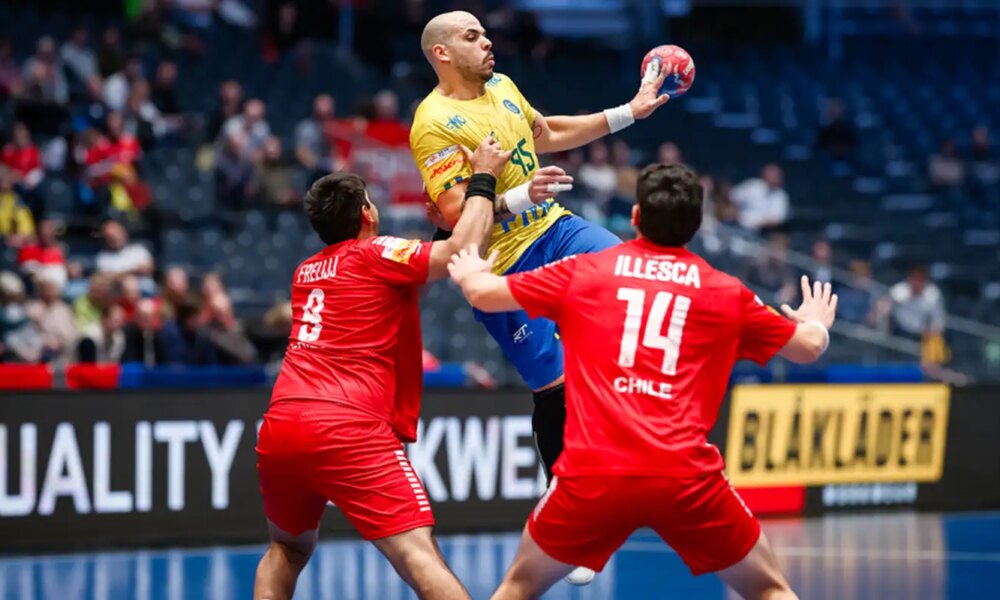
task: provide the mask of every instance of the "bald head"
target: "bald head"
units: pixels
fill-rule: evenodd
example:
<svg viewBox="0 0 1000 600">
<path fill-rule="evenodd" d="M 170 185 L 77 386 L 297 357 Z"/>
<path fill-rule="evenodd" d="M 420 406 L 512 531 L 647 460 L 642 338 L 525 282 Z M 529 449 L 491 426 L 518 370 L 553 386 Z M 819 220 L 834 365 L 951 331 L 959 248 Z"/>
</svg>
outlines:
<svg viewBox="0 0 1000 600">
<path fill-rule="evenodd" d="M 442 81 L 456 81 L 460 79 L 480 86 L 493 77 L 493 64 L 492 43 L 486 36 L 486 32 L 476 17 L 466 11 L 454 11 L 439 15 L 431 19 L 424 28 L 421 39 L 421 45 L 424 55 L 434 68 Z"/>
<path fill-rule="evenodd" d="M 435 16 L 426 24 L 421 37 L 421 48 L 426 58 L 433 64 L 433 47 L 438 44 L 447 44 L 451 37 L 456 35 L 463 24 L 471 20 L 478 24 L 478 20 L 468 12 L 462 11 L 452 11 Z"/>
</svg>

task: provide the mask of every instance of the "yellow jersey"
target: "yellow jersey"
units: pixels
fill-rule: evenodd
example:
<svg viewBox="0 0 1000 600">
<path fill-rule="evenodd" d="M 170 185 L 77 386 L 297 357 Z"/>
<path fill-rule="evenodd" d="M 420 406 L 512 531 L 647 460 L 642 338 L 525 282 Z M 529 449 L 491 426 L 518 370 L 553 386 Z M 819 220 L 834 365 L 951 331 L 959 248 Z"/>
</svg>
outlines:
<svg viewBox="0 0 1000 600">
<path fill-rule="evenodd" d="M 434 90 L 423 100 L 416 111 L 410 133 L 410 147 L 429 196 L 434 203 L 444 191 L 469 178 L 472 172 L 460 150 L 459 144 L 474 150 L 490 133 L 496 138 L 501 148 L 512 151 L 512 158 L 498 178 L 497 192 L 501 193 L 529 181 L 538 165 L 532 132 L 536 112 L 506 75 L 496 74 L 485 84 L 485 94 L 473 100 L 453 100 Z M 551 198 L 525 212 L 496 223 L 493 230 L 490 248 L 500 254 L 493 271 L 502 275 L 557 219 L 570 213 Z"/>
</svg>

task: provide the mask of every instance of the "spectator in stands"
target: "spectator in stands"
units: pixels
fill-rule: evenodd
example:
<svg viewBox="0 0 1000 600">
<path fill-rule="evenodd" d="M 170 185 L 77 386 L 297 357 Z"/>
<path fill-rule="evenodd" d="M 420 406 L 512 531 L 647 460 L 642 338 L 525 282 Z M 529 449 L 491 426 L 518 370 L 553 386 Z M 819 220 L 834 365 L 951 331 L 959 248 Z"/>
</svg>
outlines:
<svg viewBox="0 0 1000 600">
<path fill-rule="evenodd" d="M 284 208 L 297 207 L 300 201 L 301 194 L 296 181 L 295 169 L 283 156 L 280 139 L 272 135 L 265 143 L 261 163 L 258 168 L 258 177 L 260 185 L 261 198 L 265 206 Z"/>
<path fill-rule="evenodd" d="M 617 190 L 618 182 L 616 169 L 610 162 L 610 154 L 606 143 L 601 139 L 590 144 L 588 148 L 589 159 L 580 169 L 577 179 L 588 191 L 587 198 L 592 201 L 602 215 L 606 212 L 608 202 Z"/>
<path fill-rule="evenodd" d="M 229 296 L 223 293 L 213 295 L 207 305 L 209 317 L 205 332 L 215 348 L 220 364 L 251 364 L 257 361 L 257 351 L 253 344 L 245 334 L 241 325 L 236 319 Z"/>
<path fill-rule="evenodd" d="M 111 169 L 113 165 L 111 143 L 97 128 L 89 128 L 79 133 L 76 137 L 73 155 L 81 176 L 77 190 L 78 205 L 75 212 L 93 216 L 105 214 L 109 203 L 108 185 L 111 180 Z"/>
<path fill-rule="evenodd" d="M 40 151 L 38 147 L 32 140 L 30 132 L 24 122 L 17 122 L 12 126 L 11 141 L 5 145 L 0 153 L 0 161 L 8 169 L 14 180 L 14 188 L 30 208 L 36 221 L 41 219 L 44 215 L 44 197 L 41 193 L 39 186 L 44 177 Z"/>
<path fill-rule="evenodd" d="M 223 282 L 220 274 L 216 272 L 209 272 L 202 277 L 200 289 L 200 303 L 202 307 L 202 321 L 206 323 L 209 319 L 209 313 L 210 309 L 209 304 L 212 299 L 221 295 L 227 295 L 226 289 Z"/>
<path fill-rule="evenodd" d="M 13 53 L 13 45 L 9 38 L 0 39 L 0 100 L 7 97 L 20 95 L 23 89 L 23 80 L 20 65 L 15 61 Z"/>
<path fill-rule="evenodd" d="M 852 159 L 858 144 L 858 138 L 855 126 L 845 115 L 844 105 L 840 99 L 835 98 L 828 100 L 825 119 L 818 132 L 817 147 L 825 152 L 833 159 L 839 161 L 848 161 Z"/>
<path fill-rule="evenodd" d="M 139 141 L 142 148 L 147 149 L 152 148 L 158 140 L 168 133 L 169 128 L 158 109 L 150 99 L 150 85 L 144 80 L 140 80 L 133 85 L 125 105 L 123 113 L 123 121 L 125 130 Z"/>
<path fill-rule="evenodd" d="M 218 106 L 206 117 L 206 135 L 208 140 L 217 140 L 220 136 L 223 126 L 231 119 L 239 115 L 243 109 L 243 90 L 241 85 L 233 80 L 227 80 L 220 85 Z"/>
<path fill-rule="evenodd" d="M 102 273 L 96 273 L 91 275 L 86 293 L 78 297 L 73 305 L 74 315 L 78 329 L 82 332 L 85 327 L 99 322 L 102 311 L 112 305 L 114 301 L 114 280 L 112 276 Z"/>
<path fill-rule="evenodd" d="M 126 323 L 131 323 L 134 319 L 138 308 L 139 302 L 143 300 L 143 296 L 139 280 L 135 275 L 128 274 L 121 277 L 118 281 L 118 287 L 119 291 L 116 302 L 123 310 L 123 317 Z"/>
<path fill-rule="evenodd" d="M 193 299 L 189 299 L 176 306 L 176 318 L 165 323 L 162 330 L 165 347 L 165 361 L 170 364 L 209 365 L 218 363 L 215 347 L 207 335 L 201 323 L 201 307 Z"/>
<path fill-rule="evenodd" d="M 869 262 L 862 260 L 852 260 L 849 266 L 852 278 L 849 285 L 837 286 L 838 302 L 838 315 L 847 321 L 879 328 L 884 319 L 880 312 L 879 299 L 874 290 L 871 266 Z"/>
<path fill-rule="evenodd" d="M 25 303 L 26 295 L 23 281 L 15 274 L 8 271 L 0 272 L 0 362 L 37 363 L 42 359 L 44 346 L 42 336 L 35 323 L 29 316 Z"/>
<path fill-rule="evenodd" d="M 218 218 L 225 227 L 232 227 L 239 213 L 249 206 L 257 190 L 255 179 L 255 166 L 246 150 L 247 139 L 242 131 L 237 130 L 230 132 L 224 132 L 225 142 L 224 147 L 216 159 L 215 170 L 215 188 Z"/>
<path fill-rule="evenodd" d="M 125 351 L 124 317 L 121 306 L 112 304 L 101 310 L 99 322 L 84 326 L 81 330 L 81 338 L 77 350 L 77 362 L 83 363 L 116 364 L 120 363 Z"/>
<path fill-rule="evenodd" d="M 163 120 L 168 131 L 175 131 L 184 125 L 186 117 L 177 96 L 176 85 L 178 77 L 177 64 L 170 61 L 163 61 L 158 65 L 155 78 L 151 88 L 151 100 Z"/>
<path fill-rule="evenodd" d="M 166 316 L 171 317 L 176 316 L 176 307 L 187 301 L 190 293 L 190 285 L 188 273 L 183 267 L 173 266 L 168 269 L 165 274 L 162 288 L 163 308 L 163 312 Z"/>
<path fill-rule="evenodd" d="M 48 273 L 41 273 L 36 278 L 37 299 L 30 302 L 27 310 L 42 335 L 43 349 L 46 360 L 57 366 L 64 366 L 71 361 L 77 346 L 78 330 L 72 310 L 68 304 L 62 300 L 63 284 L 65 280 L 60 280 Z"/>
<path fill-rule="evenodd" d="M 63 70 L 62 64 L 58 56 L 54 39 L 48 36 L 43 36 L 37 41 L 35 54 L 27 60 L 23 68 L 25 76 L 25 93 L 33 99 L 55 104 L 63 105 L 67 103 L 69 98 L 68 86 Z"/>
<path fill-rule="evenodd" d="M 399 109 L 399 99 L 395 92 L 388 90 L 381 90 L 373 97 L 374 119 L 369 122 L 366 129 L 367 137 L 393 147 L 407 146 L 409 142 L 409 128 L 404 125 L 400 118 Z"/>
<path fill-rule="evenodd" d="M 327 94 L 320 94 L 313 100 L 313 112 L 312 116 L 301 121 L 297 126 L 295 132 L 295 154 L 299 164 L 304 168 L 309 181 L 338 170 L 342 167 L 336 163 L 334 150 L 328 142 L 325 131 L 334 124 L 335 104 L 333 97 Z"/>
<path fill-rule="evenodd" d="M 979 125 L 972 131 L 972 138 L 970 172 L 972 182 L 978 191 L 995 190 L 995 186 L 1000 184 L 1000 163 L 992 148 L 989 130 L 986 125 Z"/>
<path fill-rule="evenodd" d="M 103 100 L 103 80 L 100 75 L 95 75 L 86 82 L 86 97 L 74 112 L 74 128 L 80 131 L 103 128 L 107 115 L 109 111 Z"/>
<path fill-rule="evenodd" d="M 889 294 L 893 304 L 893 320 L 897 333 L 919 339 L 929 335 L 939 335 L 943 332 L 946 311 L 943 296 L 939 288 L 929 280 L 927 267 L 917 266 L 911 269 L 907 279 L 892 286 Z"/>
<path fill-rule="evenodd" d="M 23 274 L 37 278 L 43 277 L 54 282 L 61 288 L 68 282 L 68 274 L 65 256 L 62 248 L 58 241 L 59 231 L 59 225 L 53 220 L 43 220 L 38 223 L 37 234 L 20 247 L 17 258 L 19 268 Z"/>
<path fill-rule="evenodd" d="M 155 283 L 151 278 L 154 268 L 154 260 L 148 249 L 143 245 L 136 243 L 130 243 L 128 233 L 122 224 L 116 221 L 108 220 L 102 226 L 101 231 L 104 242 L 104 248 L 97 254 L 95 263 L 97 272 L 109 275 L 117 279 L 129 274 L 135 275 L 139 278 L 142 290 L 152 293 L 155 289 Z"/>
<path fill-rule="evenodd" d="M 137 302 L 134 320 L 124 326 L 125 348 L 122 358 L 122 363 L 139 363 L 149 368 L 167 362 L 163 336 L 160 330 L 162 322 L 158 308 L 152 299 L 144 298 Z"/>
<path fill-rule="evenodd" d="M 118 29 L 112 26 L 105 29 L 102 35 L 102 42 L 97 54 L 99 71 L 102 78 L 106 78 L 117 72 L 121 71 L 125 63 L 125 58 L 124 53 L 121 47 L 121 37 Z"/>
<path fill-rule="evenodd" d="M 89 34 L 87 27 L 81 25 L 74 29 L 69 39 L 62 46 L 60 50 L 60 58 L 67 68 L 67 72 L 71 75 L 76 88 L 83 88 L 90 79 L 99 74 L 97 55 L 89 46 L 88 42 Z"/>
<path fill-rule="evenodd" d="M 789 205 L 788 193 L 783 189 L 783 172 L 777 164 L 768 164 L 763 167 L 760 178 L 751 178 L 735 186 L 731 192 L 731 198 L 740 211 L 738 217 L 740 225 L 746 229 L 757 231 L 765 231 L 774 229 L 784 225 L 788 217 Z"/>
<path fill-rule="evenodd" d="M 244 107 L 242 113 L 229 119 L 222 128 L 223 142 L 234 134 L 238 133 L 242 135 L 244 140 L 241 151 L 250 159 L 257 159 L 263 148 L 264 143 L 271 134 L 270 126 L 265 119 L 266 109 L 264 102 L 258 99 L 249 99 Z"/>
<path fill-rule="evenodd" d="M 932 190 L 943 190 L 960 186 L 965 180 L 965 166 L 959 155 L 956 144 L 953 139 L 948 138 L 943 141 L 938 152 L 930 157 L 927 168 Z"/>
<path fill-rule="evenodd" d="M 635 203 L 635 191 L 638 179 L 638 170 L 633 163 L 631 149 L 625 140 L 617 139 L 612 142 L 611 151 L 612 162 L 616 175 L 616 189 L 608 208 L 607 213 L 609 217 L 616 217 L 630 219 L 632 207 Z"/>
<path fill-rule="evenodd" d="M 678 145 L 672 142 L 662 142 L 658 148 L 657 157 L 657 162 L 664 164 L 683 164 L 684 162 L 683 156 Z"/>
<path fill-rule="evenodd" d="M 109 208 L 113 214 L 121 214 L 133 217 L 148 207 L 151 201 L 151 192 L 139 176 L 137 165 L 143 153 L 139 140 L 131 132 L 126 130 L 125 115 L 119 112 L 110 112 L 107 118 L 108 147 L 102 163 L 103 168 L 109 169 L 106 181 L 109 187 Z"/>
<path fill-rule="evenodd" d="M 84 269 L 80 262 L 73 261 L 67 263 L 66 267 L 68 279 L 64 288 L 64 292 L 63 296 L 66 301 L 75 306 L 78 299 L 86 295 L 90 285 L 89 280 L 84 275 Z"/>
<path fill-rule="evenodd" d="M 727 180 L 721 179 L 715 181 L 712 189 L 713 207 L 715 218 L 719 224 L 730 226 L 739 226 L 739 209 L 732 200 L 732 193 L 733 185 Z"/>
<path fill-rule="evenodd" d="M 792 269 L 788 261 L 788 256 L 790 241 L 787 235 L 780 233 L 774 233 L 769 237 L 766 247 L 756 254 L 751 261 L 746 278 L 752 287 L 762 289 L 772 296 L 775 304 L 787 303 L 797 294 L 795 277 Z"/>
<path fill-rule="evenodd" d="M 813 263 L 809 273 L 810 281 L 833 282 L 832 248 L 829 242 L 823 239 L 819 239 L 813 243 L 811 256 Z"/>
<path fill-rule="evenodd" d="M 140 57 L 130 57 L 121 70 L 112 74 L 104 80 L 103 99 L 106 106 L 115 111 L 120 111 L 125 108 L 132 86 L 138 81 L 143 79 L 143 65 Z"/>
<path fill-rule="evenodd" d="M 7 247 L 18 248 L 31 237 L 35 234 L 35 223 L 30 209 L 15 190 L 14 185 L 14 175 L 5 167 L 0 167 L 0 235 Z"/>
</svg>

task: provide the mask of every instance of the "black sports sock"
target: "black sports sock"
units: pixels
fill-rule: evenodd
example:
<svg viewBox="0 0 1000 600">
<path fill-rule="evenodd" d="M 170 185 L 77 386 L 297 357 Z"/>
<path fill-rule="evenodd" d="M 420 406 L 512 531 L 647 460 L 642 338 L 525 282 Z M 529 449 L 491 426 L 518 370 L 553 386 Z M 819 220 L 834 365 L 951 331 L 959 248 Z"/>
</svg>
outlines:
<svg viewBox="0 0 1000 600">
<path fill-rule="evenodd" d="M 534 407 L 532 418 L 532 424 L 537 450 L 543 464 L 547 480 L 551 481 L 553 467 L 562 451 L 566 417 L 565 386 L 561 384 L 552 388 L 533 393 Z"/>
</svg>

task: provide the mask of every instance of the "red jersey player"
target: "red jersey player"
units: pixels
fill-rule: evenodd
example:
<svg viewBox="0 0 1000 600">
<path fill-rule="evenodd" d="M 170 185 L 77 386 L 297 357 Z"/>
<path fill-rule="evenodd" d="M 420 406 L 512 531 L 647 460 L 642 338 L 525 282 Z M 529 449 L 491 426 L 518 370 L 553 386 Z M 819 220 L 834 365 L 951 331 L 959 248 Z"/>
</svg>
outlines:
<svg viewBox="0 0 1000 600">
<path fill-rule="evenodd" d="M 826 348 L 837 302 L 828 285 L 811 287 L 803 277 L 803 304 L 797 311 L 783 305 L 788 320 L 767 307 L 737 279 L 716 270 L 685 247 L 702 223 L 702 191 L 695 174 L 681 165 L 647 166 L 640 175 L 633 217 L 638 239 L 595 254 L 578 255 L 533 271 L 502 277 L 490 274 L 488 263 L 466 249 L 453 259 L 449 270 L 472 305 L 484 311 L 526 310 L 531 318 L 542 316 L 556 321 L 563 336 L 568 410 L 564 450 L 554 469 L 556 476 L 528 519 L 519 552 L 494 598 L 535 598 L 579 564 L 598 571 L 637 528 L 652 527 L 680 556 L 695 575 L 713 571 L 745 598 L 795 598 L 758 524 L 724 476 L 722 455 L 705 439 L 716 418 L 735 360 L 748 359 L 764 364 L 777 353 L 795 362 L 814 362 Z"/>
<path fill-rule="evenodd" d="M 258 566 L 254 598 L 273 600 L 291 598 L 298 575 L 316 546 L 319 520 L 328 501 L 335 503 L 361 535 L 384 553 L 401 577 L 423 598 L 468 598 L 466 591 L 445 564 L 432 537 L 433 515 L 426 495 L 403 450 L 403 441 L 415 441 L 422 384 L 422 350 L 416 289 L 429 280 L 446 277 L 448 259 L 464 244 L 488 242 L 492 225 L 496 178 L 511 157 L 490 137 L 465 158 L 473 166 L 463 214 L 450 240 L 430 243 L 378 235 L 379 216 L 359 176 L 340 172 L 316 180 L 303 201 L 311 225 L 328 246 L 296 268 L 292 286 L 293 321 L 289 347 L 258 437 L 258 474 L 272 543 Z"/>
</svg>

